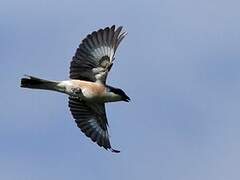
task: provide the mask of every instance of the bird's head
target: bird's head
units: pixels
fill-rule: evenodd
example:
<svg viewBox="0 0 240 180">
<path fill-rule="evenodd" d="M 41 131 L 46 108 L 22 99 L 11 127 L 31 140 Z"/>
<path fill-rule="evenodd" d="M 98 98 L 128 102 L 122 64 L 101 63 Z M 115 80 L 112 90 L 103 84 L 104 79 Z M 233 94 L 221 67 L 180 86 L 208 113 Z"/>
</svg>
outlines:
<svg viewBox="0 0 240 180">
<path fill-rule="evenodd" d="M 123 90 L 119 88 L 115 88 L 110 86 L 108 86 L 110 92 L 114 94 L 114 95 L 119 97 L 120 99 L 121 100 L 127 102 L 131 101 L 130 100 L 130 99 Z"/>
</svg>

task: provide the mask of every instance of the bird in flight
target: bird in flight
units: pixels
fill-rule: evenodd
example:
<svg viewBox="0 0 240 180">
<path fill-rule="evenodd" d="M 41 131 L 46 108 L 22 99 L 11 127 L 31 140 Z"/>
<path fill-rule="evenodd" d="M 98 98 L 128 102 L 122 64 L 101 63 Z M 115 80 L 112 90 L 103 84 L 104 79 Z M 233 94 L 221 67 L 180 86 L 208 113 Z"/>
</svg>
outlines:
<svg viewBox="0 0 240 180">
<path fill-rule="evenodd" d="M 87 35 L 86 39 L 83 39 L 71 61 L 70 68 L 70 79 L 61 81 L 50 81 L 27 75 L 21 79 L 21 87 L 24 88 L 49 90 L 67 94 L 69 96 L 68 105 L 77 125 L 85 135 L 98 144 L 99 146 L 116 153 L 121 152 L 112 148 L 110 143 L 108 129 L 108 122 L 105 109 L 105 103 L 111 102 L 122 101 L 130 102 L 130 99 L 122 89 L 113 87 L 106 84 L 106 81 L 108 73 L 111 69 L 115 57 L 115 53 L 120 43 L 126 35 L 127 33 L 122 31 L 122 26 L 116 28 L 114 24 L 113 26 L 104 28 Z"/>
</svg>

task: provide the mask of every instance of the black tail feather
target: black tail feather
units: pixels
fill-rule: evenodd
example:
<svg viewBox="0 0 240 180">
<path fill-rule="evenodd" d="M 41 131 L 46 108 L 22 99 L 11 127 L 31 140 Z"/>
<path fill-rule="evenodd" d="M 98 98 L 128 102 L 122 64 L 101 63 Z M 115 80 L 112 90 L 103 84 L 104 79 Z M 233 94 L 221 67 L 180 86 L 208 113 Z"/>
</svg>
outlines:
<svg viewBox="0 0 240 180">
<path fill-rule="evenodd" d="M 51 81 L 46 80 L 31 76 L 27 75 L 26 76 L 25 74 L 26 78 L 22 78 L 21 80 L 21 84 L 20 86 L 24 88 L 41 89 L 51 90 L 55 90 L 55 88 L 57 84 L 57 82 Z"/>
</svg>

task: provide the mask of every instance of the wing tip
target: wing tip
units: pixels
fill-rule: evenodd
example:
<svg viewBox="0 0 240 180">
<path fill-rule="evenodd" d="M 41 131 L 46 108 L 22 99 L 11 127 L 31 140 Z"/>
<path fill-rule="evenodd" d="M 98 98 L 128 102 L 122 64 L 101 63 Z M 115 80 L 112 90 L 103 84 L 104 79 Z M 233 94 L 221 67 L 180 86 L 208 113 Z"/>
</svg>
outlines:
<svg viewBox="0 0 240 180">
<path fill-rule="evenodd" d="M 120 151 L 112 148 L 110 148 L 110 151 L 114 153 L 120 153 Z"/>
</svg>

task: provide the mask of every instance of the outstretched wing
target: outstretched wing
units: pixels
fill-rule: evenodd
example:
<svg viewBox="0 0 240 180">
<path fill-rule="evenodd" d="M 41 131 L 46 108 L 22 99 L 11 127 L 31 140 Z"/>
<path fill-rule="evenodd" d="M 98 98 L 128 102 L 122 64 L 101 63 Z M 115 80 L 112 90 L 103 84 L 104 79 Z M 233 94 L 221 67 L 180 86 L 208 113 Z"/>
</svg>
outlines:
<svg viewBox="0 0 240 180">
<path fill-rule="evenodd" d="M 70 97 L 69 98 L 69 105 L 71 113 L 74 118 L 77 125 L 86 136 L 91 138 L 93 142 L 96 142 L 101 148 L 102 146 L 106 149 L 110 149 L 113 152 L 120 152 L 120 151 L 112 149 L 111 146 L 109 139 L 109 135 L 108 133 L 107 126 L 108 124 L 105 110 L 105 106 L 102 102 L 102 104 L 93 103 L 89 103 L 82 100 Z"/>
<path fill-rule="evenodd" d="M 105 84 L 108 72 L 110 71 L 116 50 L 118 46 L 127 33 L 122 32 L 122 25 L 116 29 L 114 24 L 111 28 L 108 27 L 104 29 L 101 29 L 90 34 L 82 41 L 73 58 L 72 59 L 70 67 L 70 79 L 76 79 L 85 80 L 94 82 L 96 81 L 100 81 Z"/>
</svg>

